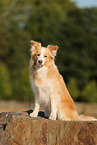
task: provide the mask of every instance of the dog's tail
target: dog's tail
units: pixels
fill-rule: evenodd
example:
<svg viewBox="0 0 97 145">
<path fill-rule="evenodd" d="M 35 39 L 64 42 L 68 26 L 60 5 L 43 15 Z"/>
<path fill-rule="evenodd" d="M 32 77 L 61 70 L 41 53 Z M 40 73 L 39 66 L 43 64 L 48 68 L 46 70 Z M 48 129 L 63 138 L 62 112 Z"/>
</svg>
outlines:
<svg viewBox="0 0 97 145">
<path fill-rule="evenodd" d="M 80 115 L 79 118 L 79 120 L 84 121 L 97 121 L 97 119 L 93 117 L 82 115 Z"/>
</svg>

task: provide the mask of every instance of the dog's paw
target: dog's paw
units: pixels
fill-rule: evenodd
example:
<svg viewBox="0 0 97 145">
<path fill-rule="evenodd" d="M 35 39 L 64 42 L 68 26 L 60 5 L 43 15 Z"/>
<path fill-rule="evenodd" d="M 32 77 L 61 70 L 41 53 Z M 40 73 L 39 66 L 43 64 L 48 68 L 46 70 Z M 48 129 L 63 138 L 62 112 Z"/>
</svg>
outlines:
<svg viewBox="0 0 97 145">
<path fill-rule="evenodd" d="M 29 116 L 32 117 L 37 117 L 38 115 L 37 114 L 33 112 L 32 114 L 31 112 Z"/>
<path fill-rule="evenodd" d="M 56 120 L 56 117 L 52 115 L 50 115 L 49 119 L 54 120 Z"/>
</svg>

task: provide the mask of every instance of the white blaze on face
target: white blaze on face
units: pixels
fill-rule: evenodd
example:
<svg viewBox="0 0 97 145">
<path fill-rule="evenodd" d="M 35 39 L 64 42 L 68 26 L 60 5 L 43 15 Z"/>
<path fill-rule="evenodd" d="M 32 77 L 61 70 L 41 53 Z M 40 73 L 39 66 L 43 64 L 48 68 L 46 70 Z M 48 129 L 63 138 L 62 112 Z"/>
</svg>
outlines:
<svg viewBox="0 0 97 145">
<path fill-rule="evenodd" d="M 41 65 L 40 66 L 45 64 L 45 60 L 44 56 L 46 49 L 47 48 L 42 47 L 41 49 L 41 53 L 39 57 L 38 56 L 37 65 Z"/>
</svg>

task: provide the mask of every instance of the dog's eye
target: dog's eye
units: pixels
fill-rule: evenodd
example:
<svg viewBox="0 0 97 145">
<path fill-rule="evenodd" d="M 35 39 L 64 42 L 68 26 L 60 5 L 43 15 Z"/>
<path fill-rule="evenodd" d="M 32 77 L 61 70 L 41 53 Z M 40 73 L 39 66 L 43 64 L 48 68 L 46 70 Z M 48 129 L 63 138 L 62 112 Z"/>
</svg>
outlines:
<svg viewBox="0 0 97 145">
<path fill-rule="evenodd" d="M 46 57 L 47 57 L 47 55 L 43 56 Z"/>
<path fill-rule="evenodd" d="M 40 54 L 37 54 L 37 56 L 40 56 Z"/>
</svg>

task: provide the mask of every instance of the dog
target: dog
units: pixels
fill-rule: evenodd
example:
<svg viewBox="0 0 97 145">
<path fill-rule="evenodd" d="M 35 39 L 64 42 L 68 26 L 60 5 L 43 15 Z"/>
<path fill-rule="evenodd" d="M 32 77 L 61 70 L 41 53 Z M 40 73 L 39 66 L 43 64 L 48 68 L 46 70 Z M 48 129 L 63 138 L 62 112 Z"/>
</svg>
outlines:
<svg viewBox="0 0 97 145">
<path fill-rule="evenodd" d="M 81 115 L 79 116 L 76 109 L 75 104 L 68 91 L 65 83 L 54 62 L 55 57 L 58 49 L 58 46 L 48 45 L 47 48 L 41 46 L 41 43 L 31 40 L 31 54 L 30 67 L 31 71 L 30 75 L 31 85 L 35 95 L 35 107 L 32 113 L 30 113 L 30 117 L 37 117 L 41 105 L 44 109 L 45 113 L 45 117 L 47 117 L 52 120 L 56 120 L 75 121 L 82 120 L 86 121 L 95 120 L 97 121 L 96 119 L 92 117 L 88 117 Z"/>
</svg>

